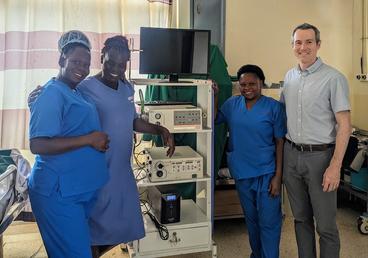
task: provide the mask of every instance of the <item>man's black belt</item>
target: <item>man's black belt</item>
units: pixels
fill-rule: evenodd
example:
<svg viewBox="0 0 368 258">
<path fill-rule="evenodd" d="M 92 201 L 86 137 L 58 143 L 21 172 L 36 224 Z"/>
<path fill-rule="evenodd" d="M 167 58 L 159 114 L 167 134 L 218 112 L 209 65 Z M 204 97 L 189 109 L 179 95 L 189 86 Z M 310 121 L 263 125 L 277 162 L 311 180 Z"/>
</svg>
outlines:
<svg viewBox="0 0 368 258">
<path fill-rule="evenodd" d="M 308 144 L 298 144 L 291 141 L 287 139 L 285 140 L 294 148 L 299 151 L 306 152 L 320 151 L 324 151 L 335 146 L 335 144 L 312 144 L 314 145 Z"/>
</svg>

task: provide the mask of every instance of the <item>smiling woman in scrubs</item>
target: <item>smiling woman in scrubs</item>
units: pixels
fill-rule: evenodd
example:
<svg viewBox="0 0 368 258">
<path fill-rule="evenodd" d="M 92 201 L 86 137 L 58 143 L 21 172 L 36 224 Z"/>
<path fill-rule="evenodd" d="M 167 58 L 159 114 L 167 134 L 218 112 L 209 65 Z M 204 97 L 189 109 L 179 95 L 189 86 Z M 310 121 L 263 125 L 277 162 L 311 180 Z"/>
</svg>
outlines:
<svg viewBox="0 0 368 258">
<path fill-rule="evenodd" d="M 118 35 L 107 39 L 101 52 L 101 61 L 102 67 L 101 72 L 82 81 L 77 88 L 85 97 L 93 101 L 96 107 L 101 123 L 102 130 L 108 134 L 110 139 L 109 148 L 106 153 L 106 158 L 108 165 L 109 180 L 99 192 L 96 203 L 91 211 L 89 222 L 93 258 L 98 258 L 118 244 L 125 243 L 142 238 L 145 234 L 143 220 L 141 213 L 139 196 L 131 164 L 132 142 L 134 132 L 148 133 L 162 136 L 166 146 L 168 146 L 167 155 L 171 157 L 176 149 L 173 137 L 165 127 L 149 123 L 139 117 L 135 110 L 134 101 L 134 88 L 125 77 L 125 73 L 130 54 L 127 37 Z M 45 87 L 39 87 L 30 94 L 28 101 L 30 106 L 39 97 Z"/>
<path fill-rule="evenodd" d="M 47 83 L 38 97 L 30 106 L 31 115 L 30 122 L 30 150 L 36 154 L 36 161 L 29 180 L 29 192 L 33 212 L 36 218 L 47 253 L 49 258 L 87 258 L 92 256 L 90 246 L 90 237 L 88 223 L 88 217 L 96 199 L 97 191 L 108 181 L 108 172 L 104 153 L 108 148 L 108 136 L 101 131 L 98 115 L 94 104 L 82 96 L 76 86 L 89 74 L 90 58 L 90 44 L 87 38 L 81 31 L 69 31 L 60 38 L 59 43 L 61 54 L 59 60 L 60 71 L 58 75 Z"/>
<path fill-rule="evenodd" d="M 106 153 L 109 169 L 110 180 L 101 190 L 97 198 L 97 202 L 92 211 L 89 222 L 91 234 L 91 240 L 94 258 L 99 257 L 116 245 L 143 238 L 145 234 L 143 220 L 141 213 L 138 190 L 132 170 L 131 161 L 132 147 L 134 131 L 161 135 L 166 145 L 169 146 L 167 154 L 171 156 L 175 150 L 173 138 L 167 129 L 161 126 L 149 123 L 139 117 L 135 110 L 134 99 L 134 89 L 130 82 L 126 80 L 125 75 L 127 63 L 130 58 L 130 52 L 127 38 L 118 35 L 107 39 L 101 52 L 101 61 L 102 67 L 101 72 L 86 79 L 77 86 L 79 90 L 94 101 L 101 121 L 102 130 L 108 134 L 111 141 L 109 149 Z"/>
<path fill-rule="evenodd" d="M 251 258 L 274 258 L 279 257 L 279 246 L 282 220 L 280 194 L 282 175 L 282 166 L 283 138 L 286 133 L 284 109 L 278 101 L 261 94 L 261 90 L 264 85 L 265 77 L 263 71 L 257 65 L 245 65 L 240 68 L 237 74 L 239 82 L 241 95 L 229 98 L 220 108 L 215 123 L 227 123 L 230 135 L 227 153 L 228 166 L 234 179 L 244 213 L 249 235 L 249 239 L 252 251 Z"/>
</svg>

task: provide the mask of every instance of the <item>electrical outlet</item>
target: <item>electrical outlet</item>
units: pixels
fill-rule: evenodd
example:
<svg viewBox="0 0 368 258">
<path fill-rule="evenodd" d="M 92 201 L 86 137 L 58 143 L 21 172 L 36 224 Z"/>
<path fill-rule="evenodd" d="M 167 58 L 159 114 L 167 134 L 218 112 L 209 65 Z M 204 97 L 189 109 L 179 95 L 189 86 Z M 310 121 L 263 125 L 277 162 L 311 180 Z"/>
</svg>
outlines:
<svg viewBox="0 0 368 258">
<path fill-rule="evenodd" d="M 367 81 L 368 83 L 368 74 L 357 74 L 356 77 L 358 80 L 363 81 Z"/>
</svg>

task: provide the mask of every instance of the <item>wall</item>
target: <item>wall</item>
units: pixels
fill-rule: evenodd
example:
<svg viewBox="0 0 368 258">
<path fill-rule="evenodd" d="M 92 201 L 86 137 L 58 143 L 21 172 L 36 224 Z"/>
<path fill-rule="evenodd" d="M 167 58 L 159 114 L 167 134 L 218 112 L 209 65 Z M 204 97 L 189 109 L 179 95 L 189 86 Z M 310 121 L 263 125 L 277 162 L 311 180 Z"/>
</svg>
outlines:
<svg viewBox="0 0 368 258">
<path fill-rule="evenodd" d="M 353 124 L 359 128 L 363 129 L 368 131 L 368 82 L 361 82 L 357 80 L 353 80 L 352 84 L 353 112 Z M 360 65 L 359 60 L 362 55 L 362 15 L 362 0 L 355 0 L 354 3 L 353 30 L 353 70 L 355 74 L 360 73 Z M 363 72 L 367 73 L 368 54 L 367 49 L 364 54 L 365 71 Z M 367 37 L 368 22 L 366 22 L 366 35 Z M 364 0 L 367 7 L 368 3 L 367 0 Z M 368 18 L 368 13 L 366 10 L 366 18 Z"/>
<path fill-rule="evenodd" d="M 239 1 L 228 0 L 226 4 L 225 46 L 225 55 L 229 68 L 230 74 L 234 75 L 240 66 L 247 63 L 259 64 L 265 71 L 267 82 L 277 82 L 283 79 L 285 72 L 297 63 L 291 48 L 291 32 L 296 25 L 306 22 L 316 25 L 320 29 L 322 42 L 319 54 L 325 62 L 340 70 L 348 79 L 351 91 L 352 110 L 353 124 L 368 131 L 367 111 L 368 83 L 359 83 L 354 76 L 359 73 L 360 55 L 360 42 L 359 17 L 361 0 L 348 1 L 344 0 L 246 0 Z"/>
<path fill-rule="evenodd" d="M 353 1 L 338 0 L 252 0 L 234 1 L 228 0 L 226 4 L 226 56 L 231 74 L 235 74 L 237 68 L 246 63 L 256 63 L 263 67 L 271 81 L 275 81 L 282 80 L 285 73 L 291 66 L 295 65 L 296 61 L 293 55 L 291 47 L 291 32 L 295 26 L 304 22 L 308 22 L 317 26 L 321 30 L 322 45 L 320 53 L 324 60 L 342 71 L 348 76 L 352 75 L 352 27 Z"/>
<path fill-rule="evenodd" d="M 178 22 L 177 27 L 180 28 L 190 28 L 190 4 L 191 0 L 180 0 L 176 3 L 177 5 L 177 12 L 179 13 L 177 21 Z"/>
</svg>

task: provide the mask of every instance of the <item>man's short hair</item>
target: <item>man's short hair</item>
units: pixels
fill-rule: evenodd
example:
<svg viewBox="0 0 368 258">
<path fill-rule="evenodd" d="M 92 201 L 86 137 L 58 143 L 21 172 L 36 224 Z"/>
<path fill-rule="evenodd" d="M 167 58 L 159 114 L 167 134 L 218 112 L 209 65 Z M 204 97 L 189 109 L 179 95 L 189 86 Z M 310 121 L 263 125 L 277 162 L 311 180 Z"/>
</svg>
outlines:
<svg viewBox="0 0 368 258">
<path fill-rule="evenodd" d="M 320 42 L 320 32 L 317 27 L 308 23 L 304 23 L 300 25 L 299 25 L 293 30 L 292 37 L 292 44 L 294 41 L 294 36 L 296 31 L 299 30 L 305 30 L 312 29 L 314 31 L 315 35 L 316 44 Z"/>
</svg>

